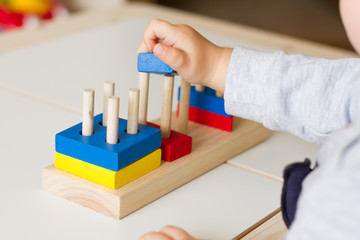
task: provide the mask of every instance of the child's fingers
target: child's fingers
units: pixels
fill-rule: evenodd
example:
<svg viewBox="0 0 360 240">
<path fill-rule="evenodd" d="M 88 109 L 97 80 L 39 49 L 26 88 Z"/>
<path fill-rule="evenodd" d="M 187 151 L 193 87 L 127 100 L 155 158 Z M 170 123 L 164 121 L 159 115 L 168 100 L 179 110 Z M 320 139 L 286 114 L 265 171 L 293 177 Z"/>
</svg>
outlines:
<svg viewBox="0 0 360 240">
<path fill-rule="evenodd" d="M 185 231 L 182 229 L 175 226 L 171 226 L 170 225 L 163 227 L 160 231 L 160 232 L 165 234 L 172 238 L 170 239 L 179 240 L 195 240 L 195 238 L 194 238 Z"/>
<path fill-rule="evenodd" d="M 168 46 L 162 43 L 158 43 L 160 44 L 156 44 L 153 50 L 154 54 L 161 60 L 167 64 L 176 71 L 180 69 L 182 69 L 189 64 L 190 59 L 188 57 L 187 53 L 181 50 L 171 47 Z"/>
<path fill-rule="evenodd" d="M 162 42 L 167 45 L 171 46 L 176 42 L 177 34 L 176 27 L 168 22 L 161 20 L 157 19 L 153 19 L 150 23 L 145 30 L 143 40 L 146 47 L 149 52 L 152 52 L 154 47 L 157 43 Z"/>
<path fill-rule="evenodd" d="M 141 236 L 139 240 L 174 240 L 173 238 L 168 236 L 165 234 L 157 232 L 151 232 L 146 234 L 142 236 Z"/>
<path fill-rule="evenodd" d="M 186 232 L 180 228 L 173 226 L 165 226 L 159 231 L 161 232 L 151 232 L 146 234 L 142 236 L 139 240 L 197 240 L 191 236 Z"/>
</svg>

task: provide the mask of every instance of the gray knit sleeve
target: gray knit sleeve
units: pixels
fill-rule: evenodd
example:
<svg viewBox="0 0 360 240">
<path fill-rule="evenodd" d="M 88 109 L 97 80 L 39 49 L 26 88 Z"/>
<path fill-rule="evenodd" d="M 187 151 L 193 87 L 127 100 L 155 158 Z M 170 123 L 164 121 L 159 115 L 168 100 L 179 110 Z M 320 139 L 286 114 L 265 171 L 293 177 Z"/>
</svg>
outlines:
<svg viewBox="0 0 360 240">
<path fill-rule="evenodd" d="M 259 122 L 270 129 L 284 131 L 294 134 L 314 143 L 323 143 L 332 131 L 352 122 L 360 117 L 360 59 L 354 58 L 335 60 L 316 58 L 300 55 L 289 55 L 282 51 L 271 53 L 263 52 L 237 47 L 232 54 L 226 79 L 225 92 L 225 106 L 227 113 Z"/>
<path fill-rule="evenodd" d="M 360 203 L 359 205 L 360 193 L 359 189 L 360 181 L 360 122 L 358 121 L 339 130 L 334 131 L 324 145 L 322 146 L 317 159 L 319 166 L 311 173 L 306 178 L 302 184 L 302 189 L 297 206 L 295 219 L 287 235 L 287 240 L 320 239 L 332 240 L 343 239 L 352 240 L 359 239 L 360 233 L 359 223 L 360 221 Z"/>
</svg>

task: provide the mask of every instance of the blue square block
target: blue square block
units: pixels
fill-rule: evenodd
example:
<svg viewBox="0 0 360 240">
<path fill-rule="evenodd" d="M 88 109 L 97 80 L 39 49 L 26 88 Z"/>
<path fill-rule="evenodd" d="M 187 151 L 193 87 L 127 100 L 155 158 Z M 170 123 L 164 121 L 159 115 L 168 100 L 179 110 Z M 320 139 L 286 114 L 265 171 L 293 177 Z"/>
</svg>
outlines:
<svg viewBox="0 0 360 240">
<path fill-rule="evenodd" d="M 137 65 L 139 73 L 140 72 L 159 73 L 164 74 L 176 74 L 176 70 L 175 72 L 170 66 L 166 64 L 158 58 L 152 53 L 139 53 L 138 56 L 138 61 Z"/>
<path fill-rule="evenodd" d="M 215 90 L 212 89 L 207 87 L 206 86 L 205 91 L 201 92 L 199 92 L 195 90 L 195 86 L 191 87 L 190 97 L 190 101 L 189 105 L 191 106 L 217 114 L 228 117 L 232 115 L 228 115 L 225 111 L 224 99 L 220 98 L 215 95 Z M 181 89 L 179 87 L 178 101 L 180 101 L 180 93 Z"/>
<path fill-rule="evenodd" d="M 82 127 L 82 122 L 55 135 L 56 152 L 99 166 L 110 170 L 117 171 L 131 164 L 137 160 L 160 148 L 161 144 L 161 130 L 141 124 L 139 124 L 139 134 L 126 134 L 127 124 L 127 120 L 119 118 L 119 143 L 115 144 L 110 144 L 106 143 L 106 127 L 101 126 L 102 117 L 102 113 L 94 117 L 94 134 L 91 136 L 85 136 L 81 135 Z"/>
</svg>

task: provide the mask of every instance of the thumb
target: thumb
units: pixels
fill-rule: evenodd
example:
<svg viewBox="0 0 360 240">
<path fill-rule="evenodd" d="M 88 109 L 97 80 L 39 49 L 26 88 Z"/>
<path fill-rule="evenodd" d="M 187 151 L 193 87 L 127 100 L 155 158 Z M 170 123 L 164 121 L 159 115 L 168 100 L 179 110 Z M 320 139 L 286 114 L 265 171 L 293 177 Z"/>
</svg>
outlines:
<svg viewBox="0 0 360 240">
<path fill-rule="evenodd" d="M 188 55 L 183 51 L 179 49 L 168 46 L 162 43 L 159 43 L 154 46 L 153 52 L 157 58 L 158 57 L 161 60 L 167 64 L 176 71 L 179 72 L 179 71 L 183 71 L 186 66 L 188 65 L 189 61 Z"/>
</svg>

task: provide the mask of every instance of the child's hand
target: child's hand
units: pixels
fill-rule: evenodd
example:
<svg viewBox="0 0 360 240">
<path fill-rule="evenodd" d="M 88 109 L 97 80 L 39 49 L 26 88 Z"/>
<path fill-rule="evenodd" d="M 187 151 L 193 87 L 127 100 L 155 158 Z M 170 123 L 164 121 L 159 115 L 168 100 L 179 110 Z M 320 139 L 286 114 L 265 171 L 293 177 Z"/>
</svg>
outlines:
<svg viewBox="0 0 360 240">
<path fill-rule="evenodd" d="M 151 21 L 144 33 L 144 38 L 139 48 L 139 52 L 153 52 L 159 58 L 175 70 L 184 79 L 191 83 L 199 84 L 208 86 L 218 91 L 223 92 L 224 90 L 226 74 L 228 65 L 232 51 L 232 49 L 218 47 L 210 42 L 192 28 L 186 25 L 174 25 L 162 20 L 155 19 Z"/>
<path fill-rule="evenodd" d="M 165 226 L 159 231 L 161 232 L 154 232 L 148 233 L 142 236 L 139 240 L 197 240 L 188 234 L 188 233 L 181 229 L 177 227 L 173 226 Z"/>
</svg>

